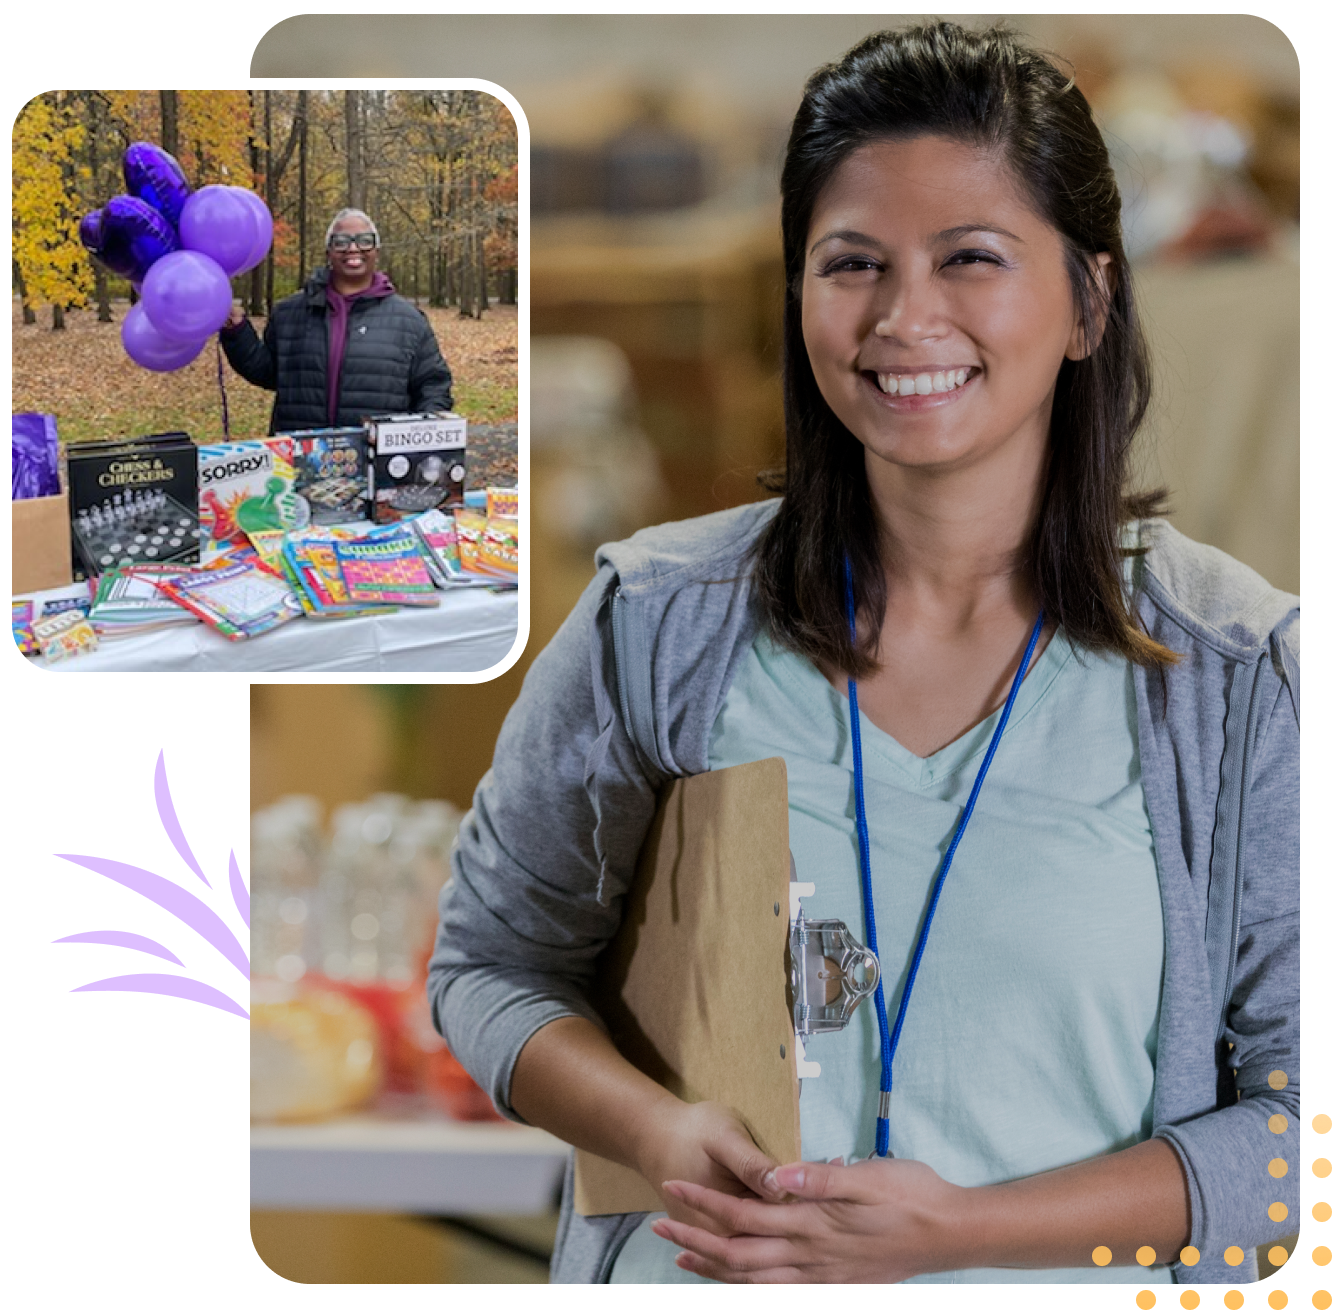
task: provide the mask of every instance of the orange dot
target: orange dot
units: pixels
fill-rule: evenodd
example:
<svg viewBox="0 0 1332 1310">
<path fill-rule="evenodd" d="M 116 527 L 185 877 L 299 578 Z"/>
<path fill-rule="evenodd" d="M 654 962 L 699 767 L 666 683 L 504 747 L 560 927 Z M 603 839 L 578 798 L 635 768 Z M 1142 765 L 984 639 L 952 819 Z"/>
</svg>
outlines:
<svg viewBox="0 0 1332 1310">
<path fill-rule="evenodd" d="M 1287 1251 L 1283 1246 L 1275 1245 L 1269 1248 L 1268 1255 L 1269 1262 L 1278 1267 L 1285 1264 L 1289 1257 Z"/>
<path fill-rule="evenodd" d="M 1153 1265 L 1156 1260 L 1156 1253 L 1153 1247 L 1143 1245 L 1135 1252 L 1135 1258 L 1138 1264 L 1145 1267 Z"/>
<path fill-rule="evenodd" d="M 1320 1158 L 1313 1161 L 1312 1170 L 1315 1175 L 1320 1178 L 1325 1178 L 1332 1174 L 1332 1162 L 1325 1158 Z"/>
<path fill-rule="evenodd" d="M 1095 1248 L 1092 1253 L 1092 1259 L 1095 1264 L 1099 1266 L 1105 1266 L 1109 1264 L 1112 1258 L 1112 1251 L 1107 1247 L 1102 1245 Z"/>
<path fill-rule="evenodd" d="M 1186 1246 L 1181 1251 L 1179 1257 L 1180 1262 L 1191 1267 L 1197 1264 L 1200 1259 L 1200 1252 L 1195 1246 Z"/>
<path fill-rule="evenodd" d="M 1325 1114 L 1318 1114 L 1311 1120 L 1311 1126 L 1316 1133 L 1323 1134 L 1327 1133 L 1332 1127 L 1332 1118 Z"/>
<path fill-rule="evenodd" d="M 1236 1245 L 1226 1248 L 1223 1254 L 1223 1258 L 1228 1265 L 1237 1266 L 1243 1262 L 1244 1258 L 1244 1252 L 1242 1248 Z"/>
<path fill-rule="evenodd" d="M 1275 1158 L 1269 1162 L 1268 1169 L 1269 1174 L 1277 1179 L 1285 1176 L 1288 1170 L 1288 1166 L 1285 1160 L 1279 1158 Z"/>
<path fill-rule="evenodd" d="M 1332 1261 L 1332 1250 L 1324 1246 L 1320 1246 L 1315 1249 L 1312 1254 L 1312 1258 L 1315 1264 L 1322 1266 L 1326 1265 Z"/>
<path fill-rule="evenodd" d="M 1288 1125 L 1288 1119 L 1283 1115 L 1279 1114 L 1275 1114 L 1269 1117 L 1268 1124 L 1269 1130 L 1275 1134 L 1282 1134 L 1287 1131 Z"/>
<path fill-rule="evenodd" d="M 1280 1202 L 1274 1202 L 1268 1209 L 1269 1218 L 1274 1222 L 1279 1223 L 1284 1221 L 1288 1215 L 1288 1207 L 1284 1204 Z"/>
<path fill-rule="evenodd" d="M 1237 1310 L 1244 1305 L 1244 1296 L 1238 1290 L 1232 1289 L 1225 1294 L 1223 1298 L 1223 1303 L 1230 1310 Z"/>
<path fill-rule="evenodd" d="M 1284 1310 L 1288 1303 L 1288 1296 L 1284 1291 L 1278 1290 L 1271 1292 L 1268 1298 L 1268 1303 L 1272 1310 Z"/>
<path fill-rule="evenodd" d="M 1313 1294 L 1312 1299 L 1312 1304 L 1316 1310 L 1329 1310 L 1332 1306 L 1332 1294 L 1326 1291 L 1320 1289 Z"/>
<path fill-rule="evenodd" d="M 1151 1291 L 1143 1290 L 1136 1295 L 1136 1303 L 1140 1310 L 1152 1310 L 1156 1303 L 1156 1297 Z"/>
<path fill-rule="evenodd" d="M 1289 1081 L 1288 1076 L 1283 1070 L 1276 1070 L 1268 1075 L 1268 1083 L 1271 1088 L 1275 1090 L 1282 1090 L 1287 1086 Z"/>
<path fill-rule="evenodd" d="M 1325 1202 L 1318 1202 L 1312 1208 L 1312 1215 L 1314 1219 L 1320 1222 L 1325 1222 L 1332 1217 L 1332 1206 Z"/>
<path fill-rule="evenodd" d="M 1195 1291 L 1191 1289 L 1182 1293 L 1180 1297 L 1180 1303 L 1184 1310 L 1196 1310 L 1200 1303 L 1200 1295 Z"/>
</svg>

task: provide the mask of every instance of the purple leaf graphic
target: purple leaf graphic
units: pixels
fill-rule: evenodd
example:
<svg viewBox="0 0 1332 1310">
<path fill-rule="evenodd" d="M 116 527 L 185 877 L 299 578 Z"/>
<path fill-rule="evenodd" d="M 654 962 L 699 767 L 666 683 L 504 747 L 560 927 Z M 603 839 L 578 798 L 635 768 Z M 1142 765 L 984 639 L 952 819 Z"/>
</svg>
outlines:
<svg viewBox="0 0 1332 1310">
<path fill-rule="evenodd" d="M 144 767 L 144 833 L 161 833 L 181 857 L 180 865 L 156 856 L 56 856 L 82 869 L 108 896 L 128 896 L 157 925 L 157 929 L 109 929 L 59 938 L 59 942 L 92 942 L 105 946 L 123 946 L 180 965 L 187 973 L 134 973 L 77 986 L 74 991 L 148 991 L 152 996 L 152 1023 L 249 1023 L 249 898 L 232 850 L 224 872 L 185 834 L 170 796 L 164 753 L 159 751 Z"/>
</svg>

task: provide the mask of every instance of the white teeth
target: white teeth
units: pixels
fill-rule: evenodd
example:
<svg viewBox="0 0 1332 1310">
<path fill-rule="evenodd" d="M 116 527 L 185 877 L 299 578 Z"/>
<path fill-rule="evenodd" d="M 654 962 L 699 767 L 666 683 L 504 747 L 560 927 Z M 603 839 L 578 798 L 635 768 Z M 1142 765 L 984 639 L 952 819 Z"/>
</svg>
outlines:
<svg viewBox="0 0 1332 1310">
<path fill-rule="evenodd" d="M 876 373 L 880 391 L 890 395 L 931 395 L 953 390 L 967 382 L 971 375 L 970 367 L 951 370 L 913 375 L 902 375 L 887 373 Z"/>
</svg>

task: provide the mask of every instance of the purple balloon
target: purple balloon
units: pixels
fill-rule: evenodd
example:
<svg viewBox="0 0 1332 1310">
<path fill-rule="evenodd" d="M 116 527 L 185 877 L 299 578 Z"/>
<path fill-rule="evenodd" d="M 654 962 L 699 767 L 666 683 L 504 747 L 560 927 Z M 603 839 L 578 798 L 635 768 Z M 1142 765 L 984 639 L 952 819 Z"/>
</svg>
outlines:
<svg viewBox="0 0 1332 1310">
<path fill-rule="evenodd" d="M 122 324 L 121 333 L 123 346 L 131 359 L 142 367 L 157 372 L 170 372 L 185 366 L 198 356 L 204 345 L 204 339 L 183 342 L 168 339 L 156 330 L 140 302 L 131 307 Z"/>
<path fill-rule="evenodd" d="M 181 213 L 179 228 L 181 245 L 184 249 L 197 251 L 212 258 L 230 278 L 240 271 L 259 237 L 257 219 L 249 204 L 237 193 L 239 189 L 221 185 L 210 185 L 202 188 L 188 198 Z"/>
<path fill-rule="evenodd" d="M 176 234 L 167 220 L 145 201 L 132 196 L 117 196 L 108 201 L 104 208 L 86 215 L 80 225 L 80 240 L 113 273 L 137 283 L 142 281 L 148 270 L 159 258 L 177 248 Z"/>
<path fill-rule="evenodd" d="M 235 191 L 251 209 L 254 215 L 257 227 L 256 240 L 239 272 L 244 272 L 256 267 L 267 255 L 272 244 L 273 228 L 272 216 L 264 200 L 254 192 L 241 187 L 230 188 Z"/>
<path fill-rule="evenodd" d="M 174 157 L 157 145 L 146 142 L 135 142 L 126 148 L 123 157 L 123 170 L 127 191 L 151 205 L 174 226 L 179 223 L 180 215 L 191 189 L 179 164 Z"/>
<path fill-rule="evenodd" d="M 150 268 L 143 282 L 141 302 L 149 319 L 162 336 L 181 342 L 200 341 L 222 326 L 229 314 L 232 300 L 230 282 L 225 272 L 212 258 L 198 251 L 182 250 L 165 256 Z"/>
</svg>

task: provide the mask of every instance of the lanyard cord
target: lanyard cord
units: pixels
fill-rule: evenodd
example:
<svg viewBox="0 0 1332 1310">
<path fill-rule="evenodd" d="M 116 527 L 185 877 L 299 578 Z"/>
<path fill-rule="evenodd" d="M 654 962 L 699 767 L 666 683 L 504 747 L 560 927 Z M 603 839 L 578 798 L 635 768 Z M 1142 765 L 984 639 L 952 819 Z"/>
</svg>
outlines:
<svg viewBox="0 0 1332 1310">
<path fill-rule="evenodd" d="M 905 1016 L 945 878 L 977 802 L 980 790 L 1005 728 L 1036 647 L 1044 623 L 1044 610 L 1040 611 L 997 724 L 933 886 L 927 912 L 917 938 L 896 1019 L 889 1036 L 882 969 L 874 996 L 881 1052 L 881 1072 L 875 1138 L 875 1156 L 882 1157 L 889 1155 L 889 1113 L 893 1060 L 900 1039 Z M 854 790 L 862 888 L 868 949 L 878 957 L 878 952 L 871 877 L 869 833 L 864 800 L 863 771 L 857 684 L 854 678 L 848 680 L 854 771 Z M 855 607 L 850 558 L 844 561 L 846 607 L 852 643 L 855 644 Z"/>
</svg>

